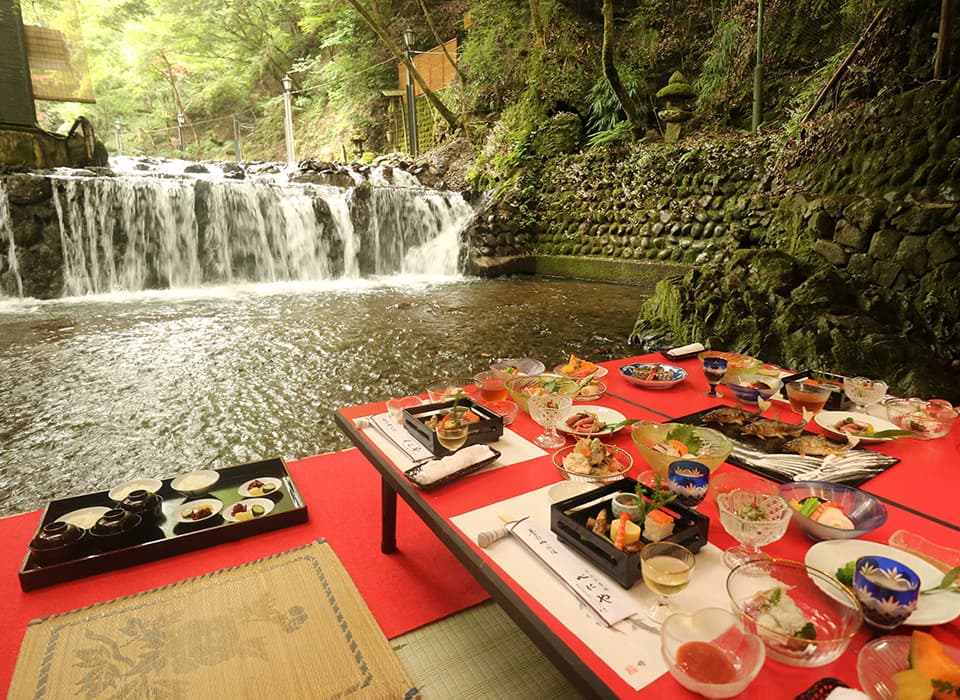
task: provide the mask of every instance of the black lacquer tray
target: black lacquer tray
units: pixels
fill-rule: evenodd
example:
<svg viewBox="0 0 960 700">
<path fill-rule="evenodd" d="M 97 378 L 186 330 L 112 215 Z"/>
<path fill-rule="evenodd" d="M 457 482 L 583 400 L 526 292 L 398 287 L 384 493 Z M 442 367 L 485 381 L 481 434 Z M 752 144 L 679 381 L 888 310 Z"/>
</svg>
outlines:
<svg viewBox="0 0 960 700">
<path fill-rule="evenodd" d="M 586 525 L 588 518 L 595 517 L 604 507 L 612 518 L 611 502 L 614 494 L 623 492 L 634 493 L 638 482 L 629 478 L 624 478 L 593 490 L 558 502 L 551 506 L 551 529 L 563 543 L 570 547 L 625 588 L 629 588 L 642 578 L 639 552 L 624 552 L 614 547 L 612 543 L 590 531 Z M 709 518 L 694 510 L 672 503 L 661 508 L 675 518 L 674 533 L 663 541 L 678 543 L 696 554 L 707 542 Z M 641 484 L 642 492 L 649 496 L 654 490 Z M 591 506 L 586 505 L 609 495 L 605 502 L 598 502 Z"/>
<path fill-rule="evenodd" d="M 774 469 L 759 465 L 751 458 L 751 454 L 771 455 L 785 452 L 784 444 L 792 438 L 777 437 L 764 439 L 749 435 L 742 435 L 741 426 L 703 422 L 702 418 L 705 414 L 724 406 L 720 405 L 677 418 L 672 422 L 683 423 L 713 429 L 723 434 L 734 442 L 734 451 L 727 457 L 726 461 L 747 470 L 780 483 L 792 481 L 791 477 Z M 878 471 L 883 471 L 898 463 L 900 459 L 883 454 L 885 464 L 877 464 Z M 841 481 L 842 483 L 853 486 L 858 486 L 876 475 L 872 474 Z M 822 435 L 828 440 L 842 446 L 844 442 L 830 435 Z M 815 435 L 820 434 L 804 429 L 800 436 Z M 789 406 L 785 410 L 790 411 Z"/>
<path fill-rule="evenodd" d="M 220 478 L 211 491 L 203 496 L 219 499 L 224 504 L 220 514 L 196 523 L 178 523 L 177 514 L 184 503 L 196 499 L 184 497 L 170 487 L 171 478 L 163 479 L 159 494 L 163 499 L 163 515 L 155 524 L 146 521 L 136 528 L 123 546 L 107 549 L 86 532 L 78 548 L 64 561 L 53 563 L 39 563 L 28 548 L 19 573 L 20 586 L 25 591 L 147 562 L 301 523 L 307 521 L 307 508 L 282 458 L 275 458 L 218 469 Z M 275 503 L 270 513 L 250 520 L 231 523 L 221 515 L 244 498 L 238 492 L 238 488 L 250 479 L 272 477 L 281 480 L 281 486 L 266 497 Z M 95 506 L 116 507 L 107 490 L 53 500 L 47 504 L 37 530 L 76 510 Z"/>
<path fill-rule="evenodd" d="M 430 417 L 447 411 L 455 405 L 453 400 L 423 405 L 403 410 L 404 426 L 411 435 L 430 450 L 434 455 L 443 456 L 451 453 L 438 442 L 435 431 L 425 423 Z M 470 425 L 465 446 L 473 444 L 495 442 L 503 436 L 503 417 L 471 399 L 456 401 L 457 406 L 467 408 L 480 417 L 480 421 Z"/>
</svg>

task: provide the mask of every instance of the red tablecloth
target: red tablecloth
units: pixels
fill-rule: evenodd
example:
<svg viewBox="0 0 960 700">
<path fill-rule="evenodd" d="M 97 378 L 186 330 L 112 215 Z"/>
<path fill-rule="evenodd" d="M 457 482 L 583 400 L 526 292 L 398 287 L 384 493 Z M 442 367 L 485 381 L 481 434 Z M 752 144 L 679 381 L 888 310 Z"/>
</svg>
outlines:
<svg viewBox="0 0 960 700">
<path fill-rule="evenodd" d="M 0 608 L 4 622 L 0 640 L 0 686 L 8 687 L 20 642 L 29 620 L 171 583 L 288 549 L 323 536 L 330 540 L 388 636 L 395 636 L 421 621 L 429 621 L 408 602 L 431 599 L 446 613 L 456 612 L 486 597 L 483 592 L 408 508 L 399 508 L 398 554 L 382 555 L 366 533 L 360 541 L 342 510 L 337 473 L 350 477 L 352 515 L 378 520 L 381 480 L 357 450 L 290 463 L 289 468 L 309 507 L 310 519 L 308 523 L 180 556 L 27 593 L 20 591 L 16 573 L 41 516 L 38 511 L 0 520 L 0 537 L 6 544 L 6 574 L 0 578 Z M 956 436 L 927 442 L 908 440 L 885 444 L 881 450 L 900 457 L 903 461 L 863 488 L 956 525 L 960 521 L 953 506 L 958 460 Z M 447 518 L 560 480 L 547 457 L 479 474 L 423 495 L 428 505 Z M 691 374 L 687 381 L 666 393 L 629 386 L 618 374 L 617 367 L 643 357 L 607 363 L 609 392 L 626 400 L 608 396 L 596 402 L 617 409 L 630 418 L 662 419 L 690 414 L 713 405 L 696 361 L 682 363 Z M 863 630 L 842 658 L 828 667 L 800 669 L 769 661 L 744 697 L 771 698 L 793 697 L 824 676 L 833 676 L 856 688 L 856 654 L 870 636 Z M 883 542 L 897 529 L 908 529 L 940 542 L 960 549 L 960 531 L 890 506 L 888 522 L 866 539 Z M 517 592 L 528 605 L 556 627 L 556 633 L 622 697 L 638 695 L 524 591 Z M 770 554 L 801 560 L 810 543 L 793 526 L 784 539 L 765 548 Z M 694 698 L 667 675 L 639 693 L 643 696 Z M 711 518 L 710 541 L 722 548 L 735 544 L 720 526 L 710 498 L 700 509 Z M 960 621 L 932 628 L 934 636 L 960 647 Z M 541 429 L 522 413 L 511 428 L 532 439 Z M 613 440 L 636 456 L 632 477 L 646 466 L 634 450 L 627 430 Z M 343 409 L 347 417 L 367 415 L 382 405 Z M 657 412 L 650 412 L 633 404 L 643 404 Z"/>
</svg>

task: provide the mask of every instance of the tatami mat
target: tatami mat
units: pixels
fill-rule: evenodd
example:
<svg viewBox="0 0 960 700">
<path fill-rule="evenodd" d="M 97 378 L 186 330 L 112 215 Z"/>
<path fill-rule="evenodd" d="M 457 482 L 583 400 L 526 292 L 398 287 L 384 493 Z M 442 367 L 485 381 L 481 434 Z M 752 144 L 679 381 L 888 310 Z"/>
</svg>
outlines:
<svg viewBox="0 0 960 700">
<path fill-rule="evenodd" d="M 452 700 L 518 698 L 576 699 L 582 697 L 496 604 L 486 602 L 392 640 L 391 644 L 412 681 L 421 691 L 423 700 Z"/>
</svg>

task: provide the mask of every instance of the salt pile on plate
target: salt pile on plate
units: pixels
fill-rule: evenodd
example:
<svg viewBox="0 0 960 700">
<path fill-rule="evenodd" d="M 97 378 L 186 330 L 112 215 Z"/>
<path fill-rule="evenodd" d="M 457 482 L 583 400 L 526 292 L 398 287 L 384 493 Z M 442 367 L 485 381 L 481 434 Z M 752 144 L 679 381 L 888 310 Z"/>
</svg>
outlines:
<svg viewBox="0 0 960 700">
<path fill-rule="evenodd" d="M 429 484 L 491 457 L 494 453 L 489 446 L 484 444 L 475 444 L 440 459 L 431 460 L 422 466 L 416 477 L 419 482 Z"/>
</svg>

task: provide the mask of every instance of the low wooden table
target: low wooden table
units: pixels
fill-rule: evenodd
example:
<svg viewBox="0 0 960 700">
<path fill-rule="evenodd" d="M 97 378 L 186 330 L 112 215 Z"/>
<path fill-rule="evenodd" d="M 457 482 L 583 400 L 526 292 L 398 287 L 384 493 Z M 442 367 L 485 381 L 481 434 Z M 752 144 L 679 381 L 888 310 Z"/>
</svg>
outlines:
<svg viewBox="0 0 960 700">
<path fill-rule="evenodd" d="M 433 491 L 423 491 L 410 483 L 397 466 L 355 424 L 356 419 L 385 411 L 382 403 L 340 408 L 335 414 L 337 424 L 381 475 L 381 550 L 387 554 L 397 551 L 396 513 L 398 496 L 402 498 L 554 664 L 585 696 L 610 698 L 644 696 L 697 697 L 680 686 L 667 673 L 638 693 L 562 624 L 538 601 L 535 591 L 524 590 L 473 542 L 466 539 L 450 520 L 457 515 L 561 481 L 548 456 L 470 476 Z M 954 435 L 935 441 L 902 440 L 884 445 L 884 450 L 902 461 L 862 487 L 888 503 L 888 522 L 866 539 L 883 543 L 897 529 L 908 529 L 949 546 L 960 548 L 960 523 L 954 503 L 960 454 L 956 453 L 957 428 Z M 706 395 L 706 385 L 696 360 L 685 361 L 690 378 L 680 386 L 665 392 L 643 390 L 626 383 L 617 370 L 622 364 L 639 361 L 663 361 L 659 356 L 646 356 L 604 363 L 610 371 L 605 379 L 609 393 L 594 402 L 616 409 L 628 417 L 662 421 L 701 410 L 717 403 Z M 871 638 L 866 628 L 859 633 L 841 659 L 823 668 L 803 669 L 768 661 L 745 697 L 794 697 L 825 676 L 835 676 L 851 687 L 857 687 L 856 660 L 860 648 Z M 801 561 L 810 542 L 793 526 L 784 539 L 765 548 L 772 555 Z M 699 508 L 711 518 L 710 541 L 722 548 L 736 544 L 721 527 L 711 498 Z M 960 645 L 960 621 L 932 628 L 933 634 L 949 644 Z M 529 440 L 536 436 L 541 428 L 522 412 L 510 428 Z M 615 435 L 611 441 L 637 455 L 627 429 Z M 647 467 L 638 456 L 630 477 Z M 724 464 L 720 470 L 737 469 Z"/>
</svg>

